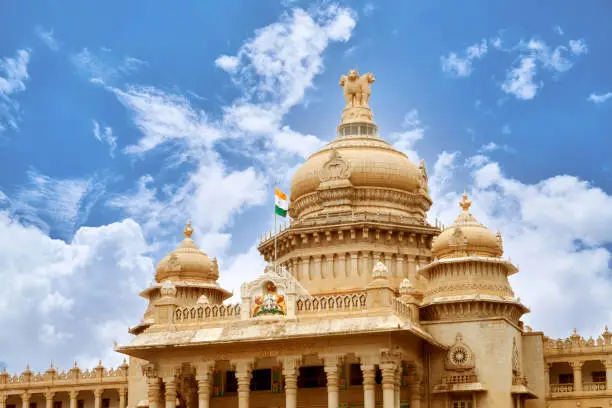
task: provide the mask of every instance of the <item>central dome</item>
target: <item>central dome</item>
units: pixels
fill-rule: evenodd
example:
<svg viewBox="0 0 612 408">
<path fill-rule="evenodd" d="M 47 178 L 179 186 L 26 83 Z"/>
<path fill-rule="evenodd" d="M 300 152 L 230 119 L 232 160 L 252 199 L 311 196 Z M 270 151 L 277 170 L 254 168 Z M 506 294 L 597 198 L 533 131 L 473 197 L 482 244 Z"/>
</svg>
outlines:
<svg viewBox="0 0 612 408">
<path fill-rule="evenodd" d="M 374 82 L 374 77 L 370 73 L 359 76 L 356 71 L 350 71 L 348 77 L 343 76 L 340 83 L 344 87 L 347 104 L 342 114 L 342 121 L 337 130 L 337 138 L 328 144 L 321 150 L 311 155 L 303 165 L 296 171 L 292 180 L 290 194 L 290 215 L 299 222 L 320 217 L 328 217 L 332 215 L 347 215 L 366 218 L 370 215 L 406 218 L 415 220 L 418 224 L 425 222 L 425 214 L 432 204 L 428 191 L 427 173 L 423 162 L 418 166 L 403 153 L 393 148 L 391 144 L 381 139 L 378 134 L 378 128 L 372 119 L 373 115 L 367 103 L 369 96 L 369 87 L 365 100 L 362 92 L 356 100 L 354 87 L 347 91 L 348 86 L 363 80 L 362 85 Z"/>
</svg>

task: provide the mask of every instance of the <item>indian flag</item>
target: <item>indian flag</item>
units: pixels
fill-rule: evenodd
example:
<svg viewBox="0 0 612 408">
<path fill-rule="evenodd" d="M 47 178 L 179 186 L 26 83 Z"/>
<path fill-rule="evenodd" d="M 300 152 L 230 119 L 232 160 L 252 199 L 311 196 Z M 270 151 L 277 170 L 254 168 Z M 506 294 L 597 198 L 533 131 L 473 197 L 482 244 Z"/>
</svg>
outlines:
<svg viewBox="0 0 612 408">
<path fill-rule="evenodd" d="M 280 216 L 285 217 L 286 217 L 288 208 L 288 206 L 286 194 L 276 187 L 275 188 L 275 213 Z"/>
</svg>

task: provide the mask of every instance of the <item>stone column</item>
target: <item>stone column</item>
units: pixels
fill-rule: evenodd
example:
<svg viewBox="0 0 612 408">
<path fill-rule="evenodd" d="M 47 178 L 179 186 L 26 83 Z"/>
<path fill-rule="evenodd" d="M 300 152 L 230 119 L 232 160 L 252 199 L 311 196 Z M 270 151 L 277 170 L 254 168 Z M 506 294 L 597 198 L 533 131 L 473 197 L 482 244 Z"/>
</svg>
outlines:
<svg viewBox="0 0 612 408">
<path fill-rule="evenodd" d="M 101 398 L 103 391 L 102 389 L 95 389 L 93 390 L 94 394 L 94 408 L 101 408 Z"/>
<path fill-rule="evenodd" d="M 22 404 L 22 408 L 29 408 L 30 398 L 30 394 L 26 391 L 21 394 Z"/>
<path fill-rule="evenodd" d="M 400 394 L 401 380 L 402 368 L 401 364 L 398 364 L 396 371 L 394 389 L 394 397 L 395 407 L 398 408 L 400 407 L 400 399 L 401 395 Z"/>
<path fill-rule="evenodd" d="M 301 266 L 302 270 L 301 274 L 302 278 L 308 281 L 312 278 L 310 274 L 309 267 L 309 258 L 302 258 L 301 261 Z"/>
<path fill-rule="evenodd" d="M 6 400 L 8 396 L 6 394 L 2 393 L 0 393 L 0 408 L 6 408 Z"/>
<path fill-rule="evenodd" d="M 371 364 L 367 364 L 362 363 L 361 368 L 363 376 L 364 404 L 364 408 L 375 408 L 375 384 L 376 369 L 375 365 Z"/>
<path fill-rule="evenodd" d="M 346 253 L 343 252 L 338 254 L 338 269 L 337 276 L 340 277 L 344 277 L 349 276 L 349 275 L 346 270 Z"/>
<path fill-rule="evenodd" d="M 410 404 L 410 408 L 420 408 L 421 402 L 421 387 L 419 383 L 415 383 L 417 384 L 412 384 L 411 389 Z"/>
<path fill-rule="evenodd" d="M 196 378 L 198 386 L 198 408 L 209 408 L 210 404 L 210 398 L 211 380 L 212 370 L 214 366 L 214 362 L 208 362 L 196 365 Z"/>
<path fill-rule="evenodd" d="M 240 361 L 236 363 L 236 370 L 235 372 L 238 384 L 238 408 L 249 408 L 250 390 L 250 385 L 252 370 L 252 361 Z"/>
<path fill-rule="evenodd" d="M 121 388 L 118 390 L 119 396 L 119 407 L 117 408 L 126 408 L 127 394 L 127 389 L 125 388 Z"/>
<path fill-rule="evenodd" d="M 550 373 L 551 363 L 546 363 L 545 361 L 544 368 L 544 379 L 545 395 L 550 395 L 551 391 L 550 386 Z"/>
<path fill-rule="evenodd" d="M 69 404 L 70 408 L 77 408 L 77 400 L 79 392 L 78 390 L 70 390 L 69 393 L 70 402 Z"/>
<path fill-rule="evenodd" d="M 384 362 L 380 367 L 382 374 L 383 402 L 383 408 L 394 408 L 395 402 L 395 382 L 397 366 L 396 362 Z"/>
<path fill-rule="evenodd" d="M 323 356 L 324 366 L 324 370 L 326 374 L 327 380 L 328 408 L 338 408 L 339 402 L 339 389 L 338 366 L 342 361 L 341 356 L 337 355 L 330 355 L 326 356 Z"/>
<path fill-rule="evenodd" d="M 177 390 L 176 376 L 168 376 L 163 378 L 165 389 L 165 408 L 176 408 Z"/>
<path fill-rule="evenodd" d="M 297 357 L 285 357 L 281 360 L 282 362 L 282 368 L 285 381 L 285 396 L 286 400 L 285 407 L 288 408 L 297 408 L 297 381 L 299 373 L 299 364 L 301 358 L 296 356 Z"/>
<path fill-rule="evenodd" d="M 392 257 L 391 253 L 385 253 L 380 255 L 380 260 L 384 262 L 388 269 L 391 273 L 389 274 L 392 276 L 397 276 L 397 270 L 394 274 L 393 271 L 394 267 L 391 262 L 392 258 Z"/>
<path fill-rule="evenodd" d="M 357 252 L 356 252 L 351 252 L 350 255 L 350 273 L 346 275 L 355 276 L 359 276 L 358 254 Z"/>
<path fill-rule="evenodd" d="M 401 278 L 405 277 L 404 270 L 404 256 L 401 254 L 397 254 L 396 257 L 396 276 Z"/>
<path fill-rule="evenodd" d="M 571 364 L 573 370 L 574 384 L 574 392 L 578 392 L 582 391 L 582 371 L 583 361 L 573 361 L 569 363 Z"/>
<path fill-rule="evenodd" d="M 52 391 L 48 391 L 44 393 L 45 397 L 45 403 L 46 408 L 53 408 L 53 399 L 55 394 L 56 393 Z"/>
<path fill-rule="evenodd" d="M 327 267 L 326 276 L 328 278 L 334 279 L 337 275 L 336 271 L 334 269 L 334 254 L 330 254 L 326 256 L 327 263 Z"/>
<path fill-rule="evenodd" d="M 147 395 L 149 403 L 149 408 L 162 408 L 160 388 L 160 379 L 157 377 L 152 377 L 148 376 L 147 379 L 148 386 Z"/>
<path fill-rule="evenodd" d="M 316 255 L 314 256 L 313 257 L 313 279 L 315 280 L 319 280 L 323 278 L 321 264 L 322 258 L 320 255 Z"/>
</svg>

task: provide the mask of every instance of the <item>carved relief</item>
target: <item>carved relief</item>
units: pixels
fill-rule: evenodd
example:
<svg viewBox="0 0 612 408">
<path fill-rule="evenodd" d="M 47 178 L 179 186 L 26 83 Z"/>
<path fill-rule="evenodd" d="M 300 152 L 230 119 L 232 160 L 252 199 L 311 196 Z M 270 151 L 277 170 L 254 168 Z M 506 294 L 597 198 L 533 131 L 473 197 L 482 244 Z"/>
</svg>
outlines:
<svg viewBox="0 0 612 408">
<path fill-rule="evenodd" d="M 360 76 L 357 70 L 353 69 L 348 72 L 348 75 L 342 75 L 339 84 L 343 88 L 343 92 L 346 104 L 346 108 L 361 107 L 368 107 L 369 100 L 371 93 L 371 89 L 370 84 L 376 81 L 373 74 L 369 72 Z"/>
<path fill-rule="evenodd" d="M 321 182 L 326 182 L 332 180 L 337 180 L 348 179 L 350 176 L 350 169 L 349 165 L 341 156 L 336 149 L 332 149 L 329 160 L 324 164 L 319 177 Z"/>
<path fill-rule="evenodd" d="M 254 297 L 254 305 L 252 311 L 252 316 L 254 317 L 266 315 L 286 315 L 285 293 L 279 293 L 275 284 L 270 281 L 264 282 L 262 293 Z"/>
<path fill-rule="evenodd" d="M 513 341 L 512 352 L 512 369 L 513 373 L 515 376 L 520 374 L 520 361 L 519 352 L 516 344 L 516 340 L 514 337 Z"/>
<path fill-rule="evenodd" d="M 473 369 L 475 366 L 475 362 L 473 353 L 471 350 L 463 341 L 462 335 L 459 332 L 456 337 L 455 343 L 449 350 L 447 354 L 446 368 L 450 370 L 460 371 Z"/>
</svg>

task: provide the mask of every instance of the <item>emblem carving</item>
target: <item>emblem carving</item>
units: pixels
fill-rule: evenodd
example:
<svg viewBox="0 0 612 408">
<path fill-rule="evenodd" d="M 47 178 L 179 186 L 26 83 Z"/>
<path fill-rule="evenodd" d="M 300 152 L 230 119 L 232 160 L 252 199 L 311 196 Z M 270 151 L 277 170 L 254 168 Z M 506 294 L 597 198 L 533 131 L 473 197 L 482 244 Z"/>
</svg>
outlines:
<svg viewBox="0 0 612 408">
<path fill-rule="evenodd" d="M 168 262 L 166 268 L 167 272 L 179 272 L 181 271 L 181 267 L 180 263 L 176 254 L 173 253 L 169 255 Z"/>
<path fill-rule="evenodd" d="M 254 302 L 255 304 L 252 313 L 254 317 L 265 315 L 286 315 L 286 307 L 284 294 L 278 294 L 276 285 L 270 281 L 264 283 L 263 295 L 255 296 Z"/>
<path fill-rule="evenodd" d="M 170 281 L 166 281 L 162 283 L 160 291 L 163 298 L 164 297 L 175 297 L 177 290 L 174 284 Z"/>
<path fill-rule="evenodd" d="M 460 371 L 465 370 L 469 370 L 474 368 L 474 356 L 471 350 L 463 341 L 462 335 L 459 332 L 456 337 L 455 343 L 449 350 L 447 355 L 447 359 L 446 363 L 447 369 Z"/>
<path fill-rule="evenodd" d="M 320 174 L 320 180 L 322 183 L 331 181 L 340 180 L 345 180 L 349 178 L 351 173 L 350 168 L 348 164 L 341 156 L 335 148 L 331 152 L 329 160 L 323 165 L 323 168 Z"/>
</svg>

